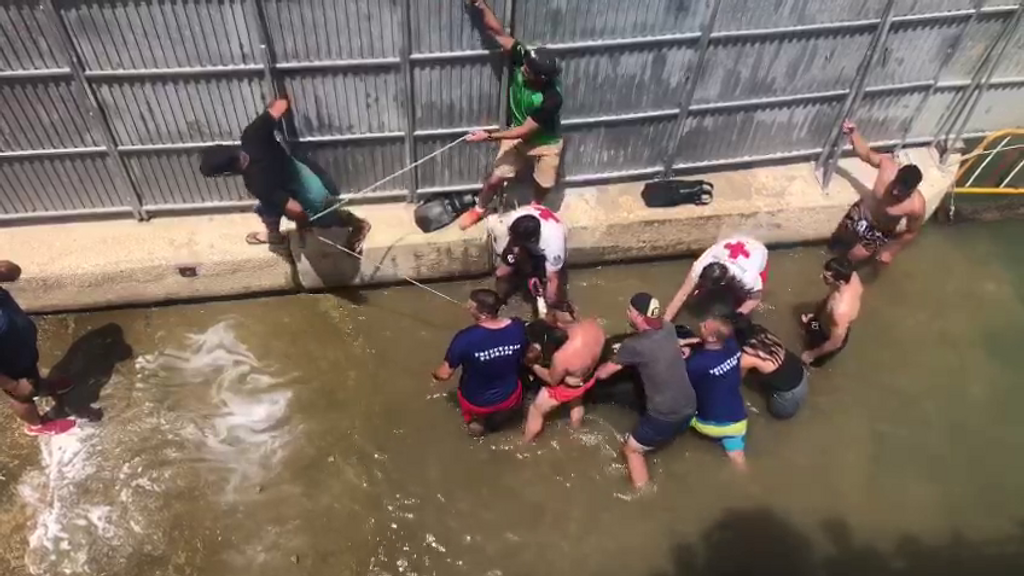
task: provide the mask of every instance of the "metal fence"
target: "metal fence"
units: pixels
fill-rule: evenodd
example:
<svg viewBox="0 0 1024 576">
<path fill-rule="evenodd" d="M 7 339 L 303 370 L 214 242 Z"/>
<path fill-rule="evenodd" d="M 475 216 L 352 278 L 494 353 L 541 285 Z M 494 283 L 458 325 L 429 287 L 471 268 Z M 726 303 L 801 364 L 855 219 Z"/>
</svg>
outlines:
<svg viewBox="0 0 1024 576">
<path fill-rule="evenodd" d="M 235 142 L 245 125 L 279 89 L 292 97 L 294 113 L 283 134 L 295 151 L 315 157 L 349 194 L 387 176 L 472 129 L 501 126 L 505 120 L 508 67 L 460 0 L 5 0 L 0 7 L 0 221 L 120 213 L 141 218 L 173 211 L 236 209 L 249 202 L 239 179 L 204 179 L 196 172 L 198 150 L 209 144 Z M 944 141 L 1024 124 L 1024 44 L 1018 3 L 1008 0 L 495 0 L 490 4 L 512 33 L 528 43 L 549 45 L 563 61 L 565 148 L 563 159 L 564 182 L 573 183 L 652 176 L 757 161 L 816 158 L 826 184 L 838 154 L 840 119 L 851 115 L 876 143 L 902 146 Z M 491 146 L 465 144 L 367 196 L 403 198 L 476 188 L 495 151 Z"/>
</svg>

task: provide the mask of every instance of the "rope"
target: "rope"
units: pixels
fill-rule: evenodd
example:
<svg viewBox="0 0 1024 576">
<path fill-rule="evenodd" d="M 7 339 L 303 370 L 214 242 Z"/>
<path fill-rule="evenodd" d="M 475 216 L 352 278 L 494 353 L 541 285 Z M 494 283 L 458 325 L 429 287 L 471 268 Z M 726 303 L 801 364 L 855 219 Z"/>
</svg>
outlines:
<svg viewBox="0 0 1024 576">
<path fill-rule="evenodd" d="M 341 199 L 335 204 L 310 218 L 311 222 L 335 210 L 339 207 L 345 204 L 355 197 L 361 195 L 370 191 L 382 184 L 400 175 L 437 156 L 464 141 L 470 134 L 466 134 L 438 150 L 406 167 L 353 194 L 347 196 Z"/>
<path fill-rule="evenodd" d="M 406 281 L 418 287 L 428 291 L 456 305 L 462 306 L 462 303 L 440 292 L 422 284 L 406 276 L 400 276 Z M 356 252 L 324 238 L 319 236 L 316 236 L 319 240 L 357 258 L 361 261 L 364 261 L 364 257 Z"/>
</svg>

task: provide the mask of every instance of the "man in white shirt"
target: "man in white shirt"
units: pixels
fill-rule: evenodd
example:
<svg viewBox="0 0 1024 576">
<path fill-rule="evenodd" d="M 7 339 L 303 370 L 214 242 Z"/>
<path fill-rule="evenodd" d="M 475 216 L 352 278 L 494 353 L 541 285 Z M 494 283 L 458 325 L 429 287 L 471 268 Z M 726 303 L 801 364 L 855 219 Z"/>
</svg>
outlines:
<svg viewBox="0 0 1024 576">
<path fill-rule="evenodd" d="M 664 317 L 672 321 L 691 295 L 698 292 L 710 290 L 726 290 L 728 294 L 734 298 L 737 313 L 746 315 L 753 311 L 760 302 L 767 274 L 768 251 L 764 244 L 750 238 L 742 237 L 732 237 L 720 241 L 705 251 L 692 266 L 685 280 L 666 310 Z"/>
<path fill-rule="evenodd" d="M 520 208 L 504 219 L 509 223 L 507 244 L 500 251 L 500 263 L 496 271 L 496 290 L 505 302 L 518 290 L 528 286 L 533 297 L 542 297 L 548 304 L 564 299 L 566 279 L 564 268 L 566 257 L 566 229 L 564 224 L 554 212 L 538 203 Z"/>
</svg>

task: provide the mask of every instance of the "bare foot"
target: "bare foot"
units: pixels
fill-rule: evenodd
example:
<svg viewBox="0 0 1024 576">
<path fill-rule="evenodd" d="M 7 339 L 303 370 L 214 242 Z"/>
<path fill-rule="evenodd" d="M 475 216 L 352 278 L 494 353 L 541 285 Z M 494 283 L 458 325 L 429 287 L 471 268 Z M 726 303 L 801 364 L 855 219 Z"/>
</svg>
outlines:
<svg viewBox="0 0 1024 576">
<path fill-rule="evenodd" d="M 471 436 L 476 437 L 480 437 L 484 435 L 486 431 L 483 425 L 478 422 L 474 421 L 469 423 L 466 427 L 467 431 Z"/>
<path fill-rule="evenodd" d="M 358 227 L 351 230 L 348 244 L 349 244 L 348 248 L 357 254 L 361 254 L 363 250 L 365 241 L 372 229 L 372 225 L 368 221 L 362 220 Z"/>
</svg>

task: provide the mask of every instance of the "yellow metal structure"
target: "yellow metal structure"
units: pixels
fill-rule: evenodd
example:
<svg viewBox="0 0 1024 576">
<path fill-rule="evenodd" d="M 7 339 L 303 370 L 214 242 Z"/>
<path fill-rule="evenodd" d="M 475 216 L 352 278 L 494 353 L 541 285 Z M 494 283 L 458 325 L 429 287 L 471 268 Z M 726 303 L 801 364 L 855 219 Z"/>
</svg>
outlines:
<svg viewBox="0 0 1024 576">
<path fill-rule="evenodd" d="M 1017 128 L 998 131 L 986 137 L 972 152 L 961 159 L 954 191 L 958 194 L 1024 194 L 1024 129 Z"/>
</svg>

